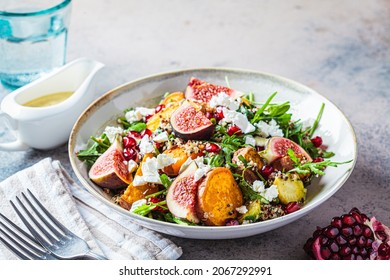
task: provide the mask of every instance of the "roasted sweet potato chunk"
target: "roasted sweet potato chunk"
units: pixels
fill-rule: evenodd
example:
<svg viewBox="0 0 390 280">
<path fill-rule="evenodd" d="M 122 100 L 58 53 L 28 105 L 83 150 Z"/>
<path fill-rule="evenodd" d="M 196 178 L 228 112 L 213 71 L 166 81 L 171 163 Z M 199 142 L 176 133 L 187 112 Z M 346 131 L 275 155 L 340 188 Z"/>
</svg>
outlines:
<svg viewBox="0 0 390 280">
<path fill-rule="evenodd" d="M 230 170 L 223 167 L 218 167 L 209 172 L 198 188 L 198 195 L 197 214 L 200 219 L 207 225 L 222 226 L 226 224 L 227 219 L 237 217 L 237 208 L 243 205 L 243 198 L 241 190 L 237 184 Z"/>
</svg>

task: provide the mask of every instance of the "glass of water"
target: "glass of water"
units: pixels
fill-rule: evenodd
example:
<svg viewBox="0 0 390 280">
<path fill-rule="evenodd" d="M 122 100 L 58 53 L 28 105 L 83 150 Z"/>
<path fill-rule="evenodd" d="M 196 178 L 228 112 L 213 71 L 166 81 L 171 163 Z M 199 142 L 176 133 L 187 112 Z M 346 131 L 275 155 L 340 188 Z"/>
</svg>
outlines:
<svg viewBox="0 0 390 280">
<path fill-rule="evenodd" d="M 71 6 L 71 0 L 0 0 L 0 79 L 3 84 L 10 88 L 17 88 L 26 84 L 38 78 L 44 74 L 52 70 L 65 64 L 66 60 L 66 55 L 67 33 L 70 20 Z"/>
</svg>

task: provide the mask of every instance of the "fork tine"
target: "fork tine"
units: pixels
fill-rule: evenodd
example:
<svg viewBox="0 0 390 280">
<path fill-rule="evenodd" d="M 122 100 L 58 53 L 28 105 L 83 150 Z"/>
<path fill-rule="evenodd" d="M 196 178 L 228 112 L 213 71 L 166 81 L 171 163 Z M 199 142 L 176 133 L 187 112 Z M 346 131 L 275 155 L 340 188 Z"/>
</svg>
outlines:
<svg viewBox="0 0 390 280">
<path fill-rule="evenodd" d="M 52 235 L 37 221 L 35 217 L 31 214 L 17 196 L 16 198 L 17 200 L 19 205 L 36 226 L 38 227 L 45 236 L 43 236 L 40 232 L 36 230 L 29 220 L 23 215 L 13 201 L 9 201 L 14 209 L 20 218 L 32 234 L 44 247 L 52 245 L 48 243 L 45 237 L 49 240 L 49 242 L 53 243 L 56 241 Z"/>
<path fill-rule="evenodd" d="M 34 201 L 47 216 L 62 232 L 66 234 L 70 234 L 71 232 L 62 224 L 53 216 L 49 213 L 49 212 L 41 203 L 33 194 L 28 188 L 27 191 Z M 30 204 L 30 205 L 32 204 L 28 201 Z M 23 195 L 25 196 L 24 193 Z"/>
<path fill-rule="evenodd" d="M 23 243 L 23 245 L 27 247 L 31 250 L 38 254 L 42 254 L 47 253 L 47 251 L 42 249 L 41 245 L 35 241 L 33 237 L 18 226 L 6 217 L 1 213 L 0 214 L 1 218 L 5 220 L 10 226 L 9 226 L 0 220 L 0 225 L 2 225 L 4 229 L 13 234 L 14 238 L 16 239 L 19 244 Z M 11 226 L 13 229 L 17 229 L 15 230 L 20 234 L 18 234 L 13 230 L 9 227 Z M 8 233 L 2 232 L 6 235 Z"/>
<path fill-rule="evenodd" d="M 32 259 L 31 256 L 29 257 L 25 254 L 23 253 L 26 253 L 24 249 L 22 254 L 22 251 L 18 245 L 18 247 L 14 245 L 10 243 L 2 236 L 0 236 L 0 241 L 11 251 L 21 259 L 24 260 L 28 260 Z M 1 235 L 6 235 L 8 238 L 8 236 L 1 228 L 0 231 L 3 234 Z"/>
<path fill-rule="evenodd" d="M 42 251 L 28 243 L 21 237 L 14 232 L 6 225 L 0 221 L 0 224 L 7 232 L 0 228 L 0 232 L 2 235 L 0 238 L 1 242 L 9 249 L 21 259 L 25 260 L 42 259 L 47 257 L 42 257 L 43 255 L 47 255 L 47 251 Z"/>
</svg>

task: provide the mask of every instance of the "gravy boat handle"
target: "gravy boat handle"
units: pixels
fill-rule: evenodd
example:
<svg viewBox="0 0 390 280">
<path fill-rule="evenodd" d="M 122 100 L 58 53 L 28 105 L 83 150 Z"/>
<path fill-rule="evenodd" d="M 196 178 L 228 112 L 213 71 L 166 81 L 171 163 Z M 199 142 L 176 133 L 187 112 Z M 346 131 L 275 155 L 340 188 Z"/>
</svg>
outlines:
<svg viewBox="0 0 390 280">
<path fill-rule="evenodd" d="M 5 120 L 6 123 L 8 123 L 13 135 L 14 135 L 16 139 L 12 141 L 8 142 L 0 143 L 0 151 L 24 151 L 30 148 L 18 138 L 18 132 L 16 128 L 15 127 L 15 121 L 6 114 L 4 112 L 0 111 L 0 120 Z"/>
</svg>

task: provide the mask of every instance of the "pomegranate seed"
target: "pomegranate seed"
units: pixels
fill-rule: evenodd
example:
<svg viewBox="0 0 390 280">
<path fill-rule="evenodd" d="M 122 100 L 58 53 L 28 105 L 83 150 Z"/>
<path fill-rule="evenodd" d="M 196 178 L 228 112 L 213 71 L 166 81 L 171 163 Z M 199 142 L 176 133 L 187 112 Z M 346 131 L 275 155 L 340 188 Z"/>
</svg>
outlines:
<svg viewBox="0 0 390 280">
<path fill-rule="evenodd" d="M 148 135 L 150 137 L 152 135 L 152 131 L 148 129 L 146 129 L 142 131 L 140 135 L 142 139 L 145 135 Z"/>
<path fill-rule="evenodd" d="M 145 118 L 145 122 L 148 122 L 149 120 L 153 115 L 146 115 Z"/>
<path fill-rule="evenodd" d="M 217 144 L 211 143 L 207 143 L 205 147 L 206 152 L 213 153 L 218 153 L 221 149 Z"/>
<path fill-rule="evenodd" d="M 350 236 L 354 233 L 353 232 L 352 228 L 348 227 L 343 227 L 341 230 L 342 234 L 346 237 Z"/>
<path fill-rule="evenodd" d="M 215 118 L 213 119 L 217 119 L 214 113 L 210 112 L 206 112 L 205 115 L 209 120 Z"/>
<path fill-rule="evenodd" d="M 160 149 L 163 145 L 163 143 L 155 142 L 154 143 L 155 147 L 158 149 Z"/>
<path fill-rule="evenodd" d="M 235 226 L 239 225 L 239 224 L 238 220 L 231 218 L 230 218 L 226 220 L 226 226 Z"/>
<path fill-rule="evenodd" d="M 343 224 L 350 226 L 353 226 L 351 225 L 355 224 L 356 220 L 351 216 L 353 215 L 348 214 L 341 216 L 341 217 Z"/>
<path fill-rule="evenodd" d="M 318 158 L 313 159 L 314 164 L 316 162 L 321 162 L 325 160 L 321 157 L 316 157 Z"/>
<path fill-rule="evenodd" d="M 158 105 L 155 109 L 155 113 L 157 113 L 164 109 L 165 107 L 165 105 L 163 104 Z"/>
<path fill-rule="evenodd" d="M 360 236 L 357 240 L 357 246 L 361 247 L 365 246 L 366 242 L 366 238 L 364 236 Z"/>
<path fill-rule="evenodd" d="M 358 224 L 353 227 L 353 232 L 355 236 L 359 236 L 362 235 L 363 229 L 362 231 L 362 227 Z"/>
<path fill-rule="evenodd" d="M 390 247 L 389 245 L 385 243 L 381 243 L 378 249 L 378 255 L 382 257 L 390 257 Z"/>
<path fill-rule="evenodd" d="M 141 138 L 141 134 L 139 132 L 133 131 L 129 131 L 127 135 L 127 137 L 140 138 Z"/>
<path fill-rule="evenodd" d="M 319 147 L 321 146 L 323 141 L 321 137 L 319 136 L 317 136 L 313 138 L 312 137 L 311 141 L 315 147 Z"/>
<path fill-rule="evenodd" d="M 288 214 L 292 213 L 300 209 L 301 208 L 299 203 L 297 202 L 291 202 L 287 204 L 285 208 L 285 212 Z"/>
<path fill-rule="evenodd" d="M 138 155 L 137 151 L 135 149 L 131 148 L 125 148 L 123 153 L 125 160 L 129 161 L 132 160 L 137 161 Z"/>
<path fill-rule="evenodd" d="M 266 179 L 268 179 L 268 178 L 274 170 L 274 168 L 273 167 L 268 165 L 264 165 L 261 170 L 260 172 L 262 176 Z"/>
<path fill-rule="evenodd" d="M 148 198 L 148 200 L 149 203 L 153 203 L 155 204 L 160 202 L 164 200 L 161 198 L 155 197 L 152 197 Z M 169 211 L 168 210 L 163 208 L 159 206 L 157 206 L 152 210 L 165 213 Z"/>
<path fill-rule="evenodd" d="M 336 240 L 336 241 L 339 245 L 343 245 L 347 243 L 347 240 L 342 235 L 338 235 L 340 236 L 337 236 L 335 240 Z"/>
<path fill-rule="evenodd" d="M 321 247 L 320 252 L 321 250 L 321 256 L 325 259 L 329 259 L 331 255 L 331 251 L 326 247 Z"/>
<path fill-rule="evenodd" d="M 266 148 L 262 146 L 254 146 L 256 147 L 256 151 L 259 152 L 264 150 Z"/>
<path fill-rule="evenodd" d="M 339 247 L 336 241 L 331 241 L 328 246 L 329 246 L 330 250 L 334 253 L 338 252 L 339 251 Z"/>
<path fill-rule="evenodd" d="M 216 110 L 215 119 L 218 121 L 222 120 L 224 117 L 223 111 L 223 107 L 219 106 L 215 108 L 217 109 Z"/>
<path fill-rule="evenodd" d="M 340 228 L 342 227 L 342 221 L 340 217 L 334 217 L 331 222 L 331 225 L 335 227 Z"/>
<path fill-rule="evenodd" d="M 332 238 L 336 238 L 339 233 L 339 230 L 336 228 L 331 226 L 327 226 L 329 227 L 325 228 L 324 233 L 327 237 Z"/>
<path fill-rule="evenodd" d="M 348 245 L 343 245 L 342 247 L 341 245 L 340 251 L 340 255 L 345 256 L 349 255 L 350 254 L 352 250 L 351 249 Z"/>
<path fill-rule="evenodd" d="M 234 135 L 232 134 L 240 135 L 242 133 L 240 128 L 238 126 L 234 125 L 233 125 L 229 127 L 227 131 L 227 134 L 230 136 Z"/>
<path fill-rule="evenodd" d="M 137 141 L 132 137 L 124 136 L 126 137 L 123 137 L 122 141 L 125 148 L 133 148 L 137 145 Z"/>
</svg>

